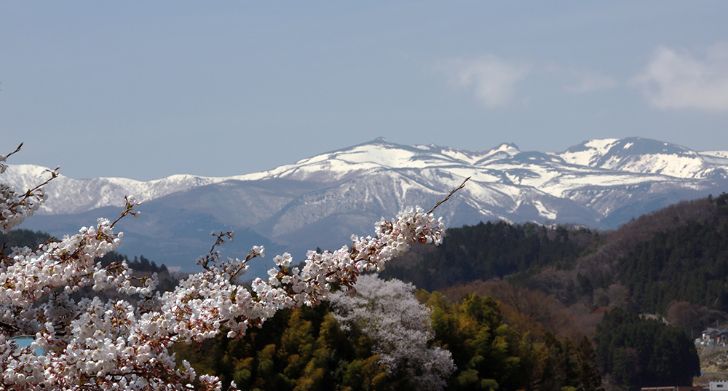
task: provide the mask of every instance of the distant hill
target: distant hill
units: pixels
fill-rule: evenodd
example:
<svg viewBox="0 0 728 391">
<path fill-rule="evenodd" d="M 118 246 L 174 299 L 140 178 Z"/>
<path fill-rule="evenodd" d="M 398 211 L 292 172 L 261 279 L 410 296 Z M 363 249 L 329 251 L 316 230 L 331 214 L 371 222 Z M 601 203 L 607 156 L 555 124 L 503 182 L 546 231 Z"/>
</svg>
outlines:
<svg viewBox="0 0 728 391">
<path fill-rule="evenodd" d="M 597 231 L 582 228 L 550 227 L 530 223 L 524 224 L 512 224 L 503 221 L 482 223 L 472 226 L 448 229 L 442 245 L 438 247 L 416 248 L 404 256 L 391 262 L 381 276 L 398 278 L 412 283 L 422 289 L 437 290 L 477 280 L 499 279 L 520 273 L 545 267 L 570 268 L 574 266 L 578 258 L 596 249 L 603 236 Z"/>
<path fill-rule="evenodd" d="M 392 263 L 383 275 L 402 279 L 428 289 L 441 289 L 482 280 L 506 278 L 516 285 L 552 294 L 568 305 L 583 301 L 595 307 L 618 304 L 633 308 L 639 312 L 667 314 L 672 304 L 683 302 L 708 310 L 728 312 L 728 195 L 721 196 L 683 202 L 641 217 L 616 230 L 602 233 L 581 228 L 536 226 L 532 224 L 514 225 L 503 223 L 489 223 L 448 230 L 447 238 L 442 247 L 416 251 Z"/>
<path fill-rule="evenodd" d="M 226 229 L 240 232 L 231 248 L 232 254 L 240 254 L 251 244 L 265 244 L 271 253 L 285 248 L 300 256 L 313 247 L 334 248 L 349 242 L 349 235 L 372 233 L 372 222 L 383 216 L 390 216 L 408 206 L 429 207 L 469 176 L 469 185 L 437 211 L 451 227 L 501 220 L 517 223 L 568 224 L 603 229 L 612 229 L 636 217 L 682 200 L 694 199 L 728 190 L 728 151 L 701 152 L 661 141 L 638 138 L 589 140 L 560 152 L 522 151 L 511 143 L 476 151 L 430 145 L 404 145 L 387 142 L 381 139 L 321 154 L 266 171 L 229 177 L 205 177 L 178 175 L 151 181 L 139 181 L 123 178 L 77 179 L 61 176 L 48 185 L 48 199 L 36 217 L 26 220 L 24 227 L 62 235 L 94 222 L 98 216 L 114 216 L 125 195 L 133 195 L 143 202 L 141 218 L 127 222 L 122 226 L 128 239 L 119 250 L 128 254 L 144 253 L 170 266 L 193 270 L 192 260 L 204 252 L 210 231 Z M 17 188 L 24 189 L 38 182 L 44 167 L 12 164 L 0 179 Z M 261 263 L 251 274 L 263 274 L 266 267 Z"/>
</svg>

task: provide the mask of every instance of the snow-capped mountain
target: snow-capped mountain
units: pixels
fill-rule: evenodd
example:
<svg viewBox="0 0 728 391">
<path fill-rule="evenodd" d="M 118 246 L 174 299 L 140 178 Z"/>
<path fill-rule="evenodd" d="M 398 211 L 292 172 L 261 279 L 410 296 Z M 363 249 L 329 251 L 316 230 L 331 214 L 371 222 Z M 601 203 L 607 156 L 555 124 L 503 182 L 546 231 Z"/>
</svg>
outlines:
<svg viewBox="0 0 728 391">
<path fill-rule="evenodd" d="M 728 154 L 724 152 L 697 152 L 684 147 L 660 141 L 638 138 L 626 138 L 622 139 L 605 139 L 591 140 L 572 147 L 557 155 L 566 161 L 578 165 L 631 172 L 659 174 L 682 178 L 699 178 L 720 177 L 724 178 L 728 176 Z"/>
<path fill-rule="evenodd" d="M 123 205 L 123 195 L 132 195 L 142 202 L 158 198 L 172 193 L 227 180 L 227 178 L 212 178 L 188 175 L 174 175 L 160 179 L 148 181 L 141 181 L 125 178 L 106 177 L 87 179 L 76 179 L 60 175 L 45 187 L 48 197 L 46 202 L 41 206 L 40 213 L 45 214 L 61 214 L 76 213 L 107 206 L 118 206 Z M 34 187 L 44 179 L 49 177 L 49 168 L 35 165 L 9 165 L 2 179 L 16 189 L 28 189 Z"/>
<path fill-rule="evenodd" d="M 372 221 L 411 205 L 430 206 L 467 177 L 472 177 L 465 189 L 438 210 L 450 226 L 476 223 L 483 220 L 500 219 L 517 222 L 568 223 L 597 227 L 613 227 L 638 215 L 677 201 L 728 190 L 728 151 L 699 152 L 665 142 L 636 138 L 591 140 L 557 153 L 523 152 L 511 143 L 478 152 L 430 145 L 407 146 L 387 142 L 381 139 L 318 155 L 266 171 L 230 177 L 200 177 L 179 175 L 146 182 L 120 178 L 99 178 L 84 180 L 60 177 L 48 187 L 49 197 L 42 215 L 28 220 L 27 227 L 48 230 L 55 234 L 67 232 L 80 224 L 93 223 L 93 217 L 112 214 L 116 208 L 100 210 L 94 208 L 119 206 L 127 193 L 145 202 L 142 208 L 144 217 L 123 225 L 131 246 L 125 252 L 140 253 L 173 264 L 181 258 L 190 259 L 204 251 L 208 231 L 215 229 L 232 229 L 245 232 L 248 238 L 292 247 L 296 252 L 305 248 L 338 246 L 347 242 L 350 233 L 370 233 Z M 10 166 L 2 180 L 17 188 L 26 188 L 38 182 L 44 168 L 33 166 Z M 152 244 L 167 243 L 159 253 Z"/>
</svg>

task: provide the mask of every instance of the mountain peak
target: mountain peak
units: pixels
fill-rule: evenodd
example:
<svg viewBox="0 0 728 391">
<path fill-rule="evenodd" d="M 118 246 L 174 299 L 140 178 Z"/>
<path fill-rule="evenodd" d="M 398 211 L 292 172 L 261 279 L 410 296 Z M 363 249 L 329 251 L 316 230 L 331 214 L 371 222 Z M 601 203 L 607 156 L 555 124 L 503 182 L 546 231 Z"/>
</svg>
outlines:
<svg viewBox="0 0 728 391">
<path fill-rule="evenodd" d="M 614 138 L 589 140 L 571 147 L 558 155 L 571 164 L 623 171 L 659 174 L 683 178 L 702 178 L 715 175 L 717 171 L 715 165 L 706 160 L 706 156 L 683 146 L 652 139 L 637 137 L 630 137 L 619 139 Z M 723 167 L 718 170 L 724 172 Z"/>
<path fill-rule="evenodd" d="M 515 143 L 511 142 L 505 142 L 500 144 L 499 144 L 497 148 L 502 148 L 507 147 L 515 149 L 521 149 Z"/>
<path fill-rule="evenodd" d="M 601 155 L 606 155 L 610 153 L 633 154 L 652 154 L 656 153 L 675 154 L 692 154 L 695 152 L 687 148 L 679 145 L 653 139 L 638 137 L 628 137 L 624 138 L 613 138 L 591 139 L 576 145 L 568 148 L 564 153 L 573 153 L 585 151 L 593 151 Z"/>
<path fill-rule="evenodd" d="M 363 142 L 350 146 L 342 148 L 332 151 L 332 152 L 348 150 L 349 149 L 364 145 L 395 145 L 397 144 L 387 141 L 384 136 L 380 136 L 373 139 Z"/>
<path fill-rule="evenodd" d="M 504 152 L 509 154 L 510 155 L 514 155 L 521 152 L 520 148 L 514 143 L 510 142 L 506 143 L 502 143 L 500 144 L 496 147 L 490 150 L 490 152 Z"/>
<path fill-rule="evenodd" d="M 620 148 L 623 154 L 637 155 L 640 154 L 659 154 L 692 155 L 696 155 L 696 152 L 680 145 L 670 143 L 657 140 L 637 137 L 630 137 L 618 140 L 613 147 L 615 149 Z"/>
</svg>

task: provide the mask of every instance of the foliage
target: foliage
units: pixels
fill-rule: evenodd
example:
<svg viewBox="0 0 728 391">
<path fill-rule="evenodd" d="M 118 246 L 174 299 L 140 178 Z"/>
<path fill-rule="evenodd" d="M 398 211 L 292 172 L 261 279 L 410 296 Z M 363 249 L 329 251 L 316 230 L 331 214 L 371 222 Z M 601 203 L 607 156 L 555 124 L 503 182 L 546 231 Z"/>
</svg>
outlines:
<svg viewBox="0 0 728 391">
<path fill-rule="evenodd" d="M 523 272 L 535 267 L 547 266 L 570 267 L 577 257 L 592 249 L 599 241 L 600 235 L 591 230 L 561 227 L 551 228 L 534 224 L 510 224 L 502 221 L 482 223 L 448 230 L 448 240 L 441 246 L 433 250 L 414 251 L 399 259 L 388 267 L 381 275 L 385 278 L 396 278 L 412 283 L 421 289 L 434 290 L 480 279 L 499 278 L 515 273 Z"/>
<path fill-rule="evenodd" d="M 370 274 L 359 277 L 354 292 L 336 292 L 331 295 L 331 304 L 311 309 L 305 308 L 279 312 L 262 330 L 253 330 L 241 339 L 216 338 L 212 343 L 179 345 L 175 348 L 180 358 L 189 360 L 197 370 L 220 375 L 224 382 L 234 381 L 239 385 L 252 388 L 283 390 L 303 389 L 398 390 L 441 390 L 455 367 L 448 351 L 429 345 L 433 337 L 430 327 L 430 310 L 415 299 L 413 286 L 397 281 L 384 281 Z"/>
<path fill-rule="evenodd" d="M 560 390 L 569 387 L 581 390 L 601 390 L 601 379 L 597 370 L 591 343 L 583 338 L 576 347 L 570 340 L 561 341 L 547 333 L 544 338 L 537 338 L 530 334 L 517 331 L 506 322 L 496 302 L 490 298 L 470 295 L 451 305 L 439 293 L 423 294 L 432 310 L 432 320 L 437 342 L 452 352 L 457 369 L 447 388 L 456 390 L 525 389 Z"/>
<path fill-rule="evenodd" d="M 636 314 L 620 309 L 614 309 L 605 315 L 597 330 L 597 358 L 600 366 L 604 373 L 608 374 L 613 383 L 636 390 L 641 387 L 652 386 L 680 385 L 685 386 L 692 385 L 692 378 L 700 373 L 699 361 L 693 342 L 680 330 L 656 320 L 642 318 Z"/>
<path fill-rule="evenodd" d="M 647 240 L 638 243 L 620 260 L 618 277 L 630 290 L 632 299 L 643 312 L 665 311 L 671 302 L 680 300 L 711 307 L 723 311 L 728 311 L 728 242 L 725 238 L 728 231 L 728 195 L 724 194 L 713 199 L 706 207 L 711 213 L 711 219 L 668 227 Z"/>
<path fill-rule="evenodd" d="M 540 338 L 549 333 L 561 338 L 566 338 L 576 341 L 585 336 L 593 336 L 597 325 L 602 317 L 601 313 L 582 303 L 573 304 L 568 306 L 558 300 L 553 296 L 536 289 L 532 289 L 506 280 L 491 280 L 487 281 L 478 281 L 456 286 L 439 291 L 449 300 L 457 301 L 471 294 L 491 297 L 497 301 L 499 308 L 507 322 L 520 333 L 528 333 L 535 337 Z"/>
<path fill-rule="evenodd" d="M 234 381 L 243 388 L 266 390 L 419 390 L 418 384 L 412 383 L 410 378 L 388 368 L 375 351 L 376 342 L 354 324 L 343 330 L 327 303 L 314 308 L 304 307 L 281 311 L 266 323 L 266 327 L 252 330 L 242 338 L 232 339 L 222 336 L 203 343 L 180 344 L 175 347 L 179 359 L 189 360 L 198 371 L 220 375 L 224 382 Z"/>
<path fill-rule="evenodd" d="M 266 327 L 251 330 L 241 338 L 228 338 L 221 335 L 203 343 L 179 344 L 174 348 L 180 360 L 187 360 L 200 372 L 217 374 L 225 384 L 233 381 L 244 389 L 279 390 L 318 390 L 339 389 L 358 390 L 381 389 L 400 389 L 398 379 L 389 376 L 386 368 L 379 361 L 379 356 L 373 353 L 370 339 L 356 330 L 343 331 L 326 304 L 313 308 L 304 307 L 280 311 L 266 323 Z"/>
<path fill-rule="evenodd" d="M 347 302 L 345 306 L 351 309 L 346 316 L 335 315 L 337 304 L 281 311 L 267 323 L 265 328 L 252 330 L 241 339 L 229 339 L 223 336 L 202 343 L 180 344 L 175 349 L 181 359 L 189 360 L 197 371 L 219 375 L 225 382 L 234 380 L 238 385 L 262 390 L 327 389 L 361 390 L 414 390 L 438 388 L 439 384 L 425 382 L 408 372 L 419 366 L 419 371 L 434 370 L 428 377 L 441 376 L 442 369 L 423 367 L 424 357 L 440 350 L 431 346 L 442 346 L 451 351 L 457 368 L 447 379 L 446 387 L 453 390 L 530 389 L 558 391 L 569 388 L 579 390 L 601 390 L 601 378 L 591 342 L 585 338 L 575 340 L 559 339 L 548 333 L 538 336 L 515 329 L 502 314 L 496 302 L 489 298 L 471 295 L 455 303 L 450 303 L 439 293 L 418 292 L 416 296 L 426 301 L 431 310 L 426 310 L 402 293 L 411 292 L 411 286 L 397 282 L 386 282 L 372 278 L 364 278 L 369 293 L 359 291 L 358 295 L 368 297 L 368 310 L 376 312 L 389 312 L 376 307 L 381 303 L 386 307 L 403 309 L 409 305 L 415 306 L 415 314 L 405 315 L 400 326 L 384 325 L 382 333 L 374 330 L 381 320 L 378 314 L 365 314 L 360 301 Z M 404 336 L 399 327 L 422 329 L 422 313 L 429 314 L 434 339 L 425 346 L 422 336 Z M 448 362 L 442 357 L 431 357 L 431 363 L 447 368 Z M 413 348 L 400 345 L 403 340 L 413 341 L 419 345 Z M 394 351 L 382 343 L 394 342 L 399 351 Z M 406 325 L 408 319 L 417 319 L 418 325 Z M 404 355 L 407 351 L 413 355 L 409 363 Z M 390 359 L 382 359 L 382 354 L 390 354 Z M 386 331 L 393 331 L 394 336 L 386 336 Z M 344 324 L 343 328 L 336 320 L 337 316 Z M 370 326 L 364 319 L 374 320 Z M 399 321 L 388 315 L 387 320 Z M 387 291 L 401 293 L 390 295 Z"/>
</svg>

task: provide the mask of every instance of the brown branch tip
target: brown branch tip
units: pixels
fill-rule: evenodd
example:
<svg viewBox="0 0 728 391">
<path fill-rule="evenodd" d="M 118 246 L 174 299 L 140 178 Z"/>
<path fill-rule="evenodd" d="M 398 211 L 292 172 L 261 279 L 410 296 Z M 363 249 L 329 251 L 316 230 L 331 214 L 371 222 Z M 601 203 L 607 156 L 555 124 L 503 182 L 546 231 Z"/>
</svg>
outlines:
<svg viewBox="0 0 728 391">
<path fill-rule="evenodd" d="M 455 193 L 464 188 L 466 183 L 472 178 L 468 177 L 464 179 L 464 180 L 458 187 L 452 190 L 448 193 L 446 197 L 436 203 L 427 213 L 428 214 L 433 213 L 437 207 L 438 208 L 441 205 L 449 200 Z"/>
<path fill-rule="evenodd" d="M 127 216 L 132 215 L 130 216 L 137 217 L 140 212 L 133 209 L 141 204 L 140 203 L 132 200 L 127 196 L 124 197 L 125 205 L 123 210 L 117 218 L 111 223 L 110 228 L 114 228 L 117 223 Z"/>
<path fill-rule="evenodd" d="M 20 151 L 24 143 L 21 142 L 16 148 L 16 149 L 5 156 L 5 159 L 9 158 L 11 156 L 16 153 Z"/>
</svg>

